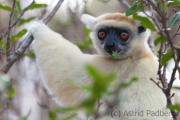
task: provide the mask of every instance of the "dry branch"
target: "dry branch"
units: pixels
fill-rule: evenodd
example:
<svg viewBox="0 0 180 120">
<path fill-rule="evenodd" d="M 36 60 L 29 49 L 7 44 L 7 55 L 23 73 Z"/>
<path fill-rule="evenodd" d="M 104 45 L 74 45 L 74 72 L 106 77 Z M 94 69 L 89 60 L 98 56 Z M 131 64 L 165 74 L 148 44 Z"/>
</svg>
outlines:
<svg viewBox="0 0 180 120">
<path fill-rule="evenodd" d="M 129 9 L 131 7 L 129 3 L 125 0 L 118 0 L 120 3 L 125 9 Z"/>
<path fill-rule="evenodd" d="M 31 4 L 25 8 L 23 10 L 20 14 L 20 15 L 16 21 L 14 23 L 9 25 L 9 28 L 12 28 L 17 25 L 17 24 L 20 20 L 24 14 L 29 8 L 31 5 L 35 3 L 35 0 L 33 0 Z M 8 32 L 7 30 L 7 32 L 3 34 L 0 38 L 1 39 L 5 37 L 6 35 L 7 37 Z M 14 10 L 13 9 L 13 11 L 14 11 Z"/>
<path fill-rule="evenodd" d="M 150 36 L 148 40 L 148 44 L 151 50 L 155 55 L 156 53 L 153 40 L 151 36 Z M 125 0 L 118 0 L 119 2 L 126 10 L 130 8 L 132 6 Z"/>
<path fill-rule="evenodd" d="M 22 56 L 25 51 L 29 46 L 32 42 L 34 38 L 33 37 L 31 34 L 28 34 L 26 38 L 24 40 L 20 47 L 11 55 L 10 55 L 8 60 L 6 62 L 1 69 L 1 70 L 3 73 L 7 73 L 13 64 Z M 63 2 L 65 0 L 59 0 L 58 2 L 51 12 L 43 21 L 46 25 L 47 24 L 55 14 Z"/>
<path fill-rule="evenodd" d="M 11 26 L 10 28 L 12 21 L 13 17 L 15 8 L 16 6 L 15 7 L 16 3 L 16 0 L 13 0 L 12 10 L 10 14 L 9 23 L 9 25 L 7 33 L 7 38 L 6 47 L 6 51 L 7 61 L 10 54 L 10 40 L 11 30 Z"/>
<path fill-rule="evenodd" d="M 176 32 L 172 38 L 171 39 L 170 34 L 168 30 L 168 16 L 166 11 L 159 9 L 158 5 L 154 4 L 151 0 L 147 0 L 148 5 L 152 7 L 162 21 L 161 22 L 157 21 L 157 20 L 154 15 L 152 18 L 152 19 L 155 24 L 157 27 L 159 35 L 167 39 L 169 45 L 172 50 L 172 57 L 175 63 L 175 67 L 173 68 L 173 72 L 172 72 L 170 81 L 171 82 L 167 83 L 166 76 L 166 65 L 164 66 L 162 64 L 162 59 L 164 52 L 165 51 L 168 49 L 163 47 L 167 46 L 166 45 L 166 43 L 162 42 L 160 47 L 159 54 L 159 66 L 158 71 L 159 79 L 162 84 L 162 90 L 164 93 L 166 97 L 167 102 L 167 106 L 169 106 L 173 105 L 171 99 L 174 94 L 170 92 L 173 85 L 174 79 L 175 81 L 175 76 L 176 72 L 179 68 L 178 63 L 179 65 L 180 58 L 180 54 L 178 52 L 179 48 L 177 48 L 174 46 L 172 41 L 177 34 L 180 28 L 178 28 Z M 177 112 L 173 110 L 171 110 L 171 113 L 173 117 L 173 120 L 177 120 L 177 116 L 178 116 Z M 163 0 L 162 2 L 162 6 L 164 6 L 165 2 Z M 161 69 L 164 67 L 163 71 Z M 178 53 L 177 55 L 174 53 Z M 155 83 L 157 84 L 156 81 Z M 164 48 L 165 50 L 163 50 Z"/>
</svg>

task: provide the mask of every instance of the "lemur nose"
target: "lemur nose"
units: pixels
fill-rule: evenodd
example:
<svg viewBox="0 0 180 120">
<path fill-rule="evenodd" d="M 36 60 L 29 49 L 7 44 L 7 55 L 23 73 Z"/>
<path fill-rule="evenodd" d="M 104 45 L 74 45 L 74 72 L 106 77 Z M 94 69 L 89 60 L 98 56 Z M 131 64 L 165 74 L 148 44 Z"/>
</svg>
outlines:
<svg viewBox="0 0 180 120">
<path fill-rule="evenodd" d="M 108 48 L 112 48 L 116 45 L 113 43 L 107 43 L 106 46 Z"/>
</svg>

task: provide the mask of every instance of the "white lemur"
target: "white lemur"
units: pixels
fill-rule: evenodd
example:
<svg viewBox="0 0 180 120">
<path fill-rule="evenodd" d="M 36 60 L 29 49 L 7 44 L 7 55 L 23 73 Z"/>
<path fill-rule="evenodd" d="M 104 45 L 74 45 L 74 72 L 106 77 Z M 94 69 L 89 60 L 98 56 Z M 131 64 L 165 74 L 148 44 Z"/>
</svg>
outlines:
<svg viewBox="0 0 180 120">
<path fill-rule="evenodd" d="M 147 40 L 151 32 L 143 27 L 140 22 L 136 21 L 130 16 L 126 16 L 125 14 L 117 13 L 106 13 L 96 18 L 86 14 L 83 15 L 81 20 L 92 31 L 90 35 L 93 41 L 95 47 L 99 53 L 98 55 L 83 54 L 78 47 L 59 34 L 51 30 L 45 25 L 39 22 L 35 22 L 31 27 L 29 31 L 34 36 L 35 40 L 34 49 L 35 49 L 36 59 L 43 81 L 47 89 L 54 95 L 57 102 L 63 106 L 71 106 L 80 103 L 84 98 L 88 96 L 88 92 L 81 90 L 78 86 L 69 83 L 69 80 L 73 80 L 73 82 L 79 85 L 91 85 L 91 79 L 85 69 L 86 64 L 90 64 L 96 67 L 104 73 L 109 73 L 113 72 L 117 74 L 117 77 L 109 87 L 113 88 L 117 88 L 120 83 L 128 81 L 135 77 L 139 80 L 126 88 L 120 91 L 119 96 L 120 100 L 116 108 L 121 111 L 121 117 L 114 117 L 109 114 L 107 118 L 102 118 L 102 120 L 126 120 L 133 119 L 142 120 L 146 119 L 155 120 L 171 120 L 172 118 L 170 112 L 166 108 L 166 98 L 160 88 L 149 79 L 151 78 L 156 81 L 156 76 L 158 68 L 158 63 L 157 59 L 153 54 L 148 46 Z M 117 59 L 112 61 L 111 57 L 114 50 L 117 54 Z M 159 111 L 167 114 L 161 115 L 157 113 Z"/>
</svg>

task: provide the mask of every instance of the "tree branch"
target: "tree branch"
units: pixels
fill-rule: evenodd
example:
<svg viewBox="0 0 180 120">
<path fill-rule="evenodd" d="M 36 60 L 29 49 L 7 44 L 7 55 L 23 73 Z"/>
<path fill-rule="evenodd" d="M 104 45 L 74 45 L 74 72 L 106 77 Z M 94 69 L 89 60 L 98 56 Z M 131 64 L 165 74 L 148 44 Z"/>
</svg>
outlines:
<svg viewBox="0 0 180 120">
<path fill-rule="evenodd" d="M 9 58 L 1 69 L 1 70 L 3 73 L 7 73 L 13 64 L 22 56 L 25 51 L 29 46 L 32 42 L 34 38 L 33 37 L 31 34 L 28 34 L 26 38 L 24 40 L 20 47 L 11 55 L 10 54 Z M 55 14 L 63 2 L 65 0 L 59 0 L 58 2 L 51 12 L 43 21 L 46 25 L 47 24 Z"/>
<path fill-rule="evenodd" d="M 153 8 L 159 17 L 161 21 L 159 22 L 155 19 L 157 18 L 151 17 L 154 19 L 152 19 L 157 27 L 159 31 L 159 34 L 163 37 L 167 39 L 168 43 L 169 44 L 172 50 L 172 57 L 175 63 L 175 66 L 171 75 L 171 78 L 169 83 L 167 83 L 166 76 L 166 66 L 165 64 L 164 68 L 162 72 L 161 69 L 163 66 L 162 64 L 163 50 L 162 50 L 165 45 L 167 45 L 163 42 L 162 41 L 161 46 L 159 52 L 159 66 L 158 71 L 159 79 L 161 82 L 163 86 L 163 89 L 162 89 L 166 97 L 167 102 L 167 106 L 171 106 L 172 105 L 172 101 L 171 99 L 173 95 L 172 93 L 171 95 L 171 89 L 173 85 L 174 79 L 175 81 L 175 76 L 176 72 L 179 68 L 178 64 L 180 60 L 180 56 L 179 53 L 177 58 L 175 53 L 180 49 L 176 49 L 172 41 L 177 34 L 180 28 L 178 28 L 174 36 L 171 39 L 168 29 L 168 19 L 167 12 L 162 8 L 160 9 L 158 5 L 155 4 L 150 0 L 145 1 Z M 173 110 L 170 110 L 174 120 L 177 120 L 177 116 L 178 116 L 177 112 Z M 166 5 L 165 4 L 164 0 L 163 2 L 162 0 L 162 6 Z M 166 46 L 165 49 L 164 47 L 165 51 L 166 51 Z"/>
<path fill-rule="evenodd" d="M 10 58 L 8 58 L 10 54 L 10 41 L 11 29 L 11 25 L 14 13 L 14 10 L 16 6 L 15 7 L 16 4 L 16 0 L 13 0 L 12 10 L 10 14 L 9 23 L 9 25 L 7 33 L 7 37 L 6 48 L 6 52 L 7 60 Z"/>
<path fill-rule="evenodd" d="M 120 3 L 125 9 L 128 9 L 132 6 L 125 0 L 118 0 Z"/>
<path fill-rule="evenodd" d="M 11 25 L 8 27 L 13 28 L 16 24 L 17 26 L 17 24 L 20 20 L 21 18 L 24 14 L 29 8 L 31 5 L 35 3 L 35 0 L 33 0 L 31 4 L 25 8 L 23 10 L 20 14 L 20 15 L 16 21 Z M 7 36 L 8 32 L 8 31 L 0 37 L 0 39 L 5 38 L 3 37 Z"/>
</svg>

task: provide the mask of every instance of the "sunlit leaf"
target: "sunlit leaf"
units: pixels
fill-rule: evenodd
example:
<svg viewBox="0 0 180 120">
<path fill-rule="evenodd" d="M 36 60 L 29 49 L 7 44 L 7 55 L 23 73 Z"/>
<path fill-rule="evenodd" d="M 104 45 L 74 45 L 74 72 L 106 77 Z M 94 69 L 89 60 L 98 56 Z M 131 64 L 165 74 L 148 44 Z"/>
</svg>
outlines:
<svg viewBox="0 0 180 120">
<path fill-rule="evenodd" d="M 133 78 L 128 82 L 124 82 L 120 84 L 120 88 L 126 88 L 131 85 L 135 82 L 139 80 L 137 79 L 139 78 L 135 77 Z"/>
<path fill-rule="evenodd" d="M 172 57 L 172 49 L 167 50 L 167 52 L 164 56 L 163 54 L 162 61 L 162 65 L 165 65 Z"/>
<path fill-rule="evenodd" d="M 65 118 L 61 119 L 64 120 L 70 120 L 76 116 L 77 116 L 77 113 L 73 113 L 71 114 Z"/>
<path fill-rule="evenodd" d="M 35 54 L 33 53 L 25 53 L 24 56 L 26 56 L 30 58 L 36 58 Z"/>
<path fill-rule="evenodd" d="M 39 4 L 36 3 L 32 4 L 29 8 L 30 10 L 35 9 L 37 9 L 47 7 L 47 4 Z"/>
<path fill-rule="evenodd" d="M 0 38 L 0 46 L 4 45 L 3 44 L 3 42 Z"/>
<path fill-rule="evenodd" d="M 21 19 L 20 20 L 18 24 L 18 26 L 20 26 L 31 21 L 32 20 L 36 18 L 34 17 L 30 17 L 32 18 L 24 19 L 23 18 Z"/>
<path fill-rule="evenodd" d="M 88 65 L 86 67 L 87 72 L 90 76 L 92 79 L 92 83 L 91 87 L 93 88 L 88 88 L 88 90 L 86 91 L 90 92 L 90 96 L 79 105 L 79 107 L 85 109 L 87 115 L 89 115 L 93 113 L 95 109 L 94 109 L 96 105 L 98 98 L 100 98 L 105 94 L 107 93 L 108 89 L 108 88 L 111 83 L 115 78 L 115 74 L 105 74 L 101 73 L 98 69 L 97 70 L 94 66 Z"/>
<path fill-rule="evenodd" d="M 4 5 L 0 4 L 0 9 L 5 10 L 3 11 L 11 12 L 12 10 L 13 9 L 9 6 Z M 18 13 L 18 12 L 15 8 L 14 13 Z"/>
<path fill-rule="evenodd" d="M 170 21 L 169 26 L 171 29 L 179 20 L 180 16 L 180 12 L 176 12 L 173 16 Z"/>
<path fill-rule="evenodd" d="M 16 94 L 16 89 L 15 88 L 11 88 L 10 92 L 9 90 L 9 96 L 8 94 L 9 98 L 13 98 Z"/>
<path fill-rule="evenodd" d="M 91 30 L 86 27 L 83 28 L 84 33 L 86 36 L 87 37 L 88 36 L 89 38 L 89 35 L 91 31 Z"/>
<path fill-rule="evenodd" d="M 164 5 L 164 12 L 167 12 L 169 6 L 166 2 Z"/>
<path fill-rule="evenodd" d="M 147 28 L 153 31 L 156 31 L 155 27 L 151 21 L 146 17 L 137 15 L 138 14 L 134 14 L 133 17 L 135 20 L 139 20 L 145 28 Z"/>
<path fill-rule="evenodd" d="M 140 1 L 135 1 L 131 7 L 126 11 L 126 16 L 134 15 L 134 14 L 138 12 L 138 11 L 141 7 Z"/>
<path fill-rule="evenodd" d="M 89 50 L 92 45 L 92 41 L 89 36 L 90 32 L 91 32 L 88 28 L 84 27 L 83 30 L 85 35 L 87 39 L 84 41 L 80 43 L 76 43 L 76 44 L 82 51 L 85 50 Z"/>
<path fill-rule="evenodd" d="M 82 90 L 90 92 L 92 91 L 92 87 L 85 85 L 84 85 L 80 87 Z"/>
<path fill-rule="evenodd" d="M 56 114 L 54 112 L 50 111 L 49 112 L 48 114 L 49 120 L 58 120 L 56 118 Z"/>
<path fill-rule="evenodd" d="M 92 40 L 90 39 L 85 41 L 84 41 L 80 43 L 76 43 L 77 46 L 82 50 L 86 50 L 90 49 L 90 48 L 92 45 Z"/>
<path fill-rule="evenodd" d="M 3 51 L 6 51 L 7 42 L 6 44 L 5 42 L 2 46 Z"/>
<path fill-rule="evenodd" d="M 0 74 L 0 91 L 2 91 L 12 80 L 8 75 Z"/>
<path fill-rule="evenodd" d="M 180 5 L 180 0 L 174 0 L 172 4 L 176 6 L 179 5 Z"/>
<path fill-rule="evenodd" d="M 175 111 L 173 110 L 180 111 L 180 105 L 176 104 L 174 105 L 168 106 L 169 109 Z"/>
<path fill-rule="evenodd" d="M 154 42 L 154 43 L 156 47 L 159 43 L 163 42 L 167 42 L 167 40 L 163 37 L 162 36 L 157 38 L 156 38 Z"/>
<path fill-rule="evenodd" d="M 27 29 L 24 29 L 22 30 L 18 33 L 15 35 L 11 36 L 10 41 L 13 42 L 19 39 L 24 35 L 27 33 Z"/>
<path fill-rule="evenodd" d="M 114 50 L 111 58 L 114 60 L 118 59 L 117 58 L 117 52 L 114 52 Z"/>
<path fill-rule="evenodd" d="M 12 8 L 11 7 L 0 4 L 0 9 L 10 12 L 11 12 Z"/>
<path fill-rule="evenodd" d="M 16 0 L 16 6 L 19 12 L 23 11 L 21 9 L 21 8 L 19 0 Z"/>
</svg>

